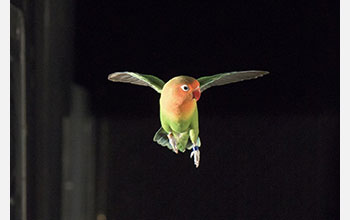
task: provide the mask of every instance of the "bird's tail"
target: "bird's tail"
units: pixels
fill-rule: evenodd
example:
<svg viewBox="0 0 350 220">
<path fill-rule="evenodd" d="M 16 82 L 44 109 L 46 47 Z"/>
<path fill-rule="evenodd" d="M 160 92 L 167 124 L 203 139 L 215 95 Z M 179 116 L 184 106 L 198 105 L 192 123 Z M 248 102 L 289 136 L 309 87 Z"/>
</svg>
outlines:
<svg viewBox="0 0 350 220">
<path fill-rule="evenodd" d="M 172 146 L 170 144 L 167 136 L 167 132 L 161 127 L 156 133 L 154 136 L 153 141 L 158 143 L 158 144 L 162 146 L 167 147 L 171 150 L 172 150 Z"/>
<path fill-rule="evenodd" d="M 171 145 L 167 136 L 168 135 L 166 131 L 161 127 L 156 133 L 154 136 L 153 141 L 158 143 L 160 145 L 166 147 L 168 147 L 168 149 L 173 150 Z M 183 152 L 187 149 L 189 150 L 192 148 L 192 144 L 189 140 L 188 142 L 188 135 L 176 135 L 175 133 L 175 137 L 177 141 L 178 147 L 179 150 Z M 200 142 L 200 138 L 198 137 L 196 145 L 200 147 L 201 143 Z"/>
</svg>

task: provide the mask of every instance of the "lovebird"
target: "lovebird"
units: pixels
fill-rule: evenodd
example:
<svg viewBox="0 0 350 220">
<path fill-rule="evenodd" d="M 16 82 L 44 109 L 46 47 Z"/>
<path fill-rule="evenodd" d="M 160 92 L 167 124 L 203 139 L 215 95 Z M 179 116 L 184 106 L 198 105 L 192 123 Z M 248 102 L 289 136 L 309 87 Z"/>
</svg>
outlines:
<svg viewBox="0 0 350 220">
<path fill-rule="evenodd" d="M 189 157 L 193 158 L 195 167 L 198 168 L 200 161 L 200 152 L 201 142 L 199 136 L 199 128 L 197 102 L 200 98 L 202 93 L 210 87 L 223 85 L 256 78 L 260 77 L 269 73 L 268 71 L 250 70 L 248 71 L 240 71 L 223 73 L 201 77 L 197 79 L 189 76 L 177 76 L 171 79 L 166 83 L 157 77 L 152 75 L 143 74 L 132 72 L 116 72 L 108 75 L 108 81 L 128 83 L 144 86 L 148 86 L 152 88 L 160 94 L 159 107 L 160 105 L 160 117 L 161 127 L 154 136 L 153 140 L 162 146 L 167 147 L 178 155 L 178 151 L 183 152 L 193 149 Z"/>
</svg>

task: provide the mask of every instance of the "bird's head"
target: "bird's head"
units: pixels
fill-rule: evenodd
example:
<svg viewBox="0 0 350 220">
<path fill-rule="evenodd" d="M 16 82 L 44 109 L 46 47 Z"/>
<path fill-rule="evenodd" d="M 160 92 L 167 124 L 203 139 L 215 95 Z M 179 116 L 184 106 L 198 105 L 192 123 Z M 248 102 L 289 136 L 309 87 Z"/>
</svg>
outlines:
<svg viewBox="0 0 350 220">
<path fill-rule="evenodd" d="M 179 77 L 175 77 L 166 83 L 163 89 L 163 91 L 169 95 L 171 95 L 172 98 L 183 101 L 192 101 L 194 98 L 197 102 L 198 101 L 201 95 L 200 87 L 200 83 L 195 79 L 191 77 L 185 76 L 177 76 Z"/>
</svg>

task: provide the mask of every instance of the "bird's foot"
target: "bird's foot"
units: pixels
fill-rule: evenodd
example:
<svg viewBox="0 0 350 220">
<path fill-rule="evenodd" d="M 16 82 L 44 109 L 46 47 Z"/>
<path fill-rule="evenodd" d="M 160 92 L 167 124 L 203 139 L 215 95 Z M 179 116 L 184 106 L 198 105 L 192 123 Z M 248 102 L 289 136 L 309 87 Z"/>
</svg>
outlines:
<svg viewBox="0 0 350 220">
<path fill-rule="evenodd" d="M 199 167 L 200 159 L 200 154 L 199 147 L 194 145 L 192 148 L 192 151 L 190 155 L 190 158 L 194 157 L 194 164 L 196 167 L 197 168 Z"/>
<path fill-rule="evenodd" d="M 178 149 L 176 145 L 176 141 L 174 136 L 173 136 L 170 132 L 167 136 L 169 140 L 169 142 L 172 147 L 173 151 L 177 154 L 178 154 Z"/>
</svg>

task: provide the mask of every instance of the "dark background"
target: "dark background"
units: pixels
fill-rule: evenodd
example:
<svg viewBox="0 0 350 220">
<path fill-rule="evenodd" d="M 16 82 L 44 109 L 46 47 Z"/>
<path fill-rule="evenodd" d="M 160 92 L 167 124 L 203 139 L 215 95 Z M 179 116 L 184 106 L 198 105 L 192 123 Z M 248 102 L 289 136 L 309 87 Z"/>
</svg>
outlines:
<svg viewBox="0 0 350 220">
<path fill-rule="evenodd" d="M 16 218 L 24 209 L 28 219 L 96 219 L 105 216 L 109 219 L 339 219 L 339 2 L 330 0 L 306 1 L 283 1 L 181 2 L 101 1 L 65 1 L 39 0 L 32 2 L 16 0 L 10 2 L 23 13 L 25 23 L 26 75 L 27 144 L 25 161 L 27 176 L 25 183 L 15 178 L 22 170 L 18 168 L 20 148 L 15 144 L 16 119 L 11 120 L 11 194 L 28 203 L 21 206 L 15 201 L 11 207 L 11 215 Z M 153 135 L 160 126 L 158 101 L 159 95 L 150 88 L 107 82 L 107 74 L 117 71 L 131 71 L 155 75 L 166 81 L 177 75 L 203 76 L 217 73 L 252 69 L 265 70 L 271 73 L 259 79 L 208 89 L 198 101 L 201 143 L 201 166 L 196 170 L 188 152 L 177 155 L 153 142 Z M 18 97 L 11 91 L 11 108 L 15 109 Z M 15 88 L 15 73 L 11 68 L 11 88 Z M 18 187 L 27 185 L 27 191 L 22 195 Z M 15 43 L 11 37 L 11 56 Z"/>
</svg>

